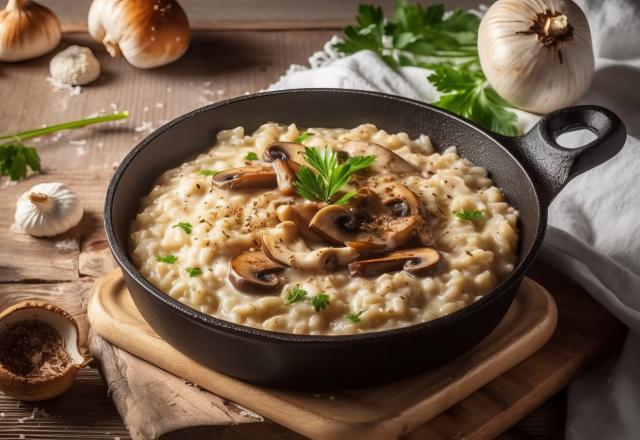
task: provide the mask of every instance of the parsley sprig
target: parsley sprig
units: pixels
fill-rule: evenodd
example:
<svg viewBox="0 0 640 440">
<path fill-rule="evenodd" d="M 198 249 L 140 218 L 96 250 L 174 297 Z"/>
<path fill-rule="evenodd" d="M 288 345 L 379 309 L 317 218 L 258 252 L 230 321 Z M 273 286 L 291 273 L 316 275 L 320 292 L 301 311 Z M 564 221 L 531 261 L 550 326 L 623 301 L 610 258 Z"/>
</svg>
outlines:
<svg viewBox="0 0 640 440">
<path fill-rule="evenodd" d="M 359 5 L 356 25 L 345 28 L 345 41 L 335 46 L 340 51 L 349 55 L 365 49 L 377 53 L 390 67 L 413 66 L 423 67 L 434 71 L 427 79 L 443 94 L 435 105 L 465 117 L 491 130 L 507 135 L 517 135 L 516 115 L 509 110 L 509 106 L 489 85 L 480 67 L 477 49 L 477 35 L 480 19 L 475 15 L 457 8 L 446 15 L 444 5 L 438 4 L 425 8 L 418 4 L 408 4 L 403 0 L 396 3 L 394 18 L 386 19 L 381 8 L 368 5 Z"/>
<path fill-rule="evenodd" d="M 328 146 L 323 149 L 315 147 L 306 147 L 302 155 L 307 165 L 301 167 L 297 173 L 296 190 L 301 196 L 309 200 L 338 204 L 344 204 L 353 197 L 355 191 L 348 192 L 340 197 L 336 198 L 337 193 L 347 184 L 353 174 L 371 165 L 375 160 L 377 156 L 353 156 L 341 163 L 336 152 Z"/>
<path fill-rule="evenodd" d="M 298 136 L 294 139 L 294 142 L 297 143 L 302 144 L 304 141 L 313 136 L 313 133 L 309 132 L 304 132 Z"/>
<path fill-rule="evenodd" d="M 355 313 L 350 313 L 346 315 L 346 318 L 353 323 L 357 323 L 361 322 L 361 316 L 364 312 L 364 310 L 360 310 L 359 312 Z"/>
<path fill-rule="evenodd" d="M 192 226 L 190 223 L 186 222 L 180 222 L 172 226 L 172 228 L 180 228 L 187 234 L 191 234 L 192 230 Z"/>
<path fill-rule="evenodd" d="M 4 135 L 0 135 L 0 175 L 9 176 L 11 180 L 17 181 L 23 179 L 27 174 L 28 168 L 35 172 L 41 171 L 41 163 L 39 155 L 35 148 L 24 145 L 23 141 L 63 130 L 80 128 L 94 124 L 113 121 L 128 118 L 129 112 L 125 111 L 106 115 L 78 120 L 20 132 Z"/>
<path fill-rule="evenodd" d="M 156 261 L 164 263 L 171 264 L 175 263 L 177 261 L 177 257 L 172 255 L 167 255 L 169 256 L 156 256 Z"/>
<path fill-rule="evenodd" d="M 464 211 L 459 211 L 454 213 L 457 218 L 458 219 L 462 221 L 475 221 L 480 220 L 484 218 L 484 213 L 478 210 L 462 210 Z"/>
<path fill-rule="evenodd" d="M 309 295 L 307 291 L 299 287 L 296 287 L 290 291 L 285 302 L 286 305 L 290 305 L 309 299 Z M 326 309 L 330 303 L 330 296 L 322 292 L 319 292 L 311 298 L 311 303 L 313 306 L 315 311 L 319 312 Z"/>
</svg>

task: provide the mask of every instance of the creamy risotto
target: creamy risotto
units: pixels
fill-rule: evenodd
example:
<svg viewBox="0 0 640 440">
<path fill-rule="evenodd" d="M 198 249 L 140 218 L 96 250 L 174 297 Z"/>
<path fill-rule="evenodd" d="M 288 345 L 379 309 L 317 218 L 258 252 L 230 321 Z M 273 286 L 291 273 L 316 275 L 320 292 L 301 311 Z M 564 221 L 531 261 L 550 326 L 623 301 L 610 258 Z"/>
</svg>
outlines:
<svg viewBox="0 0 640 440">
<path fill-rule="evenodd" d="M 518 236 L 517 213 L 482 168 L 457 155 L 455 146 L 437 154 L 426 134 L 412 140 L 406 133 L 390 134 L 369 123 L 350 129 L 302 128 L 267 122 L 251 135 L 241 127 L 219 132 L 216 144 L 208 151 L 161 176 L 148 196 L 142 200 L 140 210 L 131 226 L 131 258 L 144 277 L 171 297 L 197 310 L 231 322 L 278 332 L 331 335 L 378 331 L 425 322 L 455 312 L 487 294 L 515 268 Z M 353 167 L 357 160 L 363 168 L 352 175 L 333 197 L 326 200 L 308 200 L 319 177 L 310 161 L 309 150 L 330 159 L 335 151 L 334 169 L 349 161 Z"/>
</svg>

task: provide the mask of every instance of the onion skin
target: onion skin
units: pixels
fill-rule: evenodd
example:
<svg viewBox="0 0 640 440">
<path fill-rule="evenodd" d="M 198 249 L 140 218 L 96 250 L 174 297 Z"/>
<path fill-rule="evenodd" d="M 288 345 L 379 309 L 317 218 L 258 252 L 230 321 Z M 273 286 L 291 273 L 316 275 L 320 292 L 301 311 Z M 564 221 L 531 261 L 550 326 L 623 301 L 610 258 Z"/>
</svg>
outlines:
<svg viewBox="0 0 640 440">
<path fill-rule="evenodd" d="M 499 95 L 512 105 L 529 112 L 545 114 L 572 104 L 586 92 L 592 81 L 594 70 L 594 58 L 588 22 L 582 10 L 570 0 L 498 0 L 489 9 L 480 24 L 478 36 L 478 51 L 482 69 L 489 82 Z M 554 38 L 554 27 L 547 24 L 546 31 L 552 35 L 544 35 L 544 25 L 534 27 L 543 15 L 541 23 L 545 23 L 544 17 L 550 15 L 557 23 L 558 35 Z M 566 25 L 562 16 L 566 16 Z"/>
</svg>

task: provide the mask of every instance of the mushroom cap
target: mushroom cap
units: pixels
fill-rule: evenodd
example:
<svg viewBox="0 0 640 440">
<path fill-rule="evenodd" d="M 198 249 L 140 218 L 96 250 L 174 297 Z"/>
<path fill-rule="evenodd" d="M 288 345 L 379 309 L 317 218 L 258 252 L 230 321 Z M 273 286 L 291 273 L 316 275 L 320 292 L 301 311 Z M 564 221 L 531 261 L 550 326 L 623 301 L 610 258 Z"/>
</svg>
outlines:
<svg viewBox="0 0 640 440">
<path fill-rule="evenodd" d="M 396 173 L 400 174 L 405 173 L 414 173 L 418 170 L 414 166 L 401 157 L 390 150 L 376 143 L 369 141 L 357 140 L 359 141 L 351 141 L 341 146 L 341 150 L 347 153 L 351 156 L 365 156 L 376 155 L 376 160 L 367 168 L 373 173 Z"/>
<path fill-rule="evenodd" d="M 70 362 L 60 374 L 34 377 L 26 377 L 15 374 L 0 363 L 0 390 L 13 398 L 26 401 L 38 401 L 47 400 L 62 394 L 71 388 L 74 382 L 77 371 L 90 363 L 92 359 L 81 350 L 79 343 L 79 333 L 77 323 L 71 315 L 62 309 L 54 305 L 36 301 L 27 301 L 12 306 L 0 314 L 0 335 L 10 326 L 21 321 L 39 320 L 53 327 L 60 335 L 64 343 L 64 348 L 70 357 Z"/>
<path fill-rule="evenodd" d="M 349 229 L 346 226 L 355 220 L 355 216 L 349 209 L 344 206 L 336 205 L 328 205 L 318 211 L 309 222 L 309 229 L 330 243 L 335 244 L 343 245 L 348 241 L 352 241 L 356 240 L 357 230 Z"/>
<path fill-rule="evenodd" d="M 311 230 L 309 226 L 312 219 L 317 212 L 326 205 L 323 203 L 305 203 L 303 204 L 293 205 L 287 204 L 278 206 L 276 210 L 276 215 L 281 222 L 287 221 L 291 221 L 295 223 L 298 229 L 299 233 L 305 241 L 312 242 L 322 242 L 322 238 L 317 234 Z"/>
<path fill-rule="evenodd" d="M 304 146 L 298 143 L 290 142 L 276 142 L 269 145 L 263 152 L 262 159 L 267 162 L 272 162 L 278 159 L 283 160 L 290 160 L 300 164 L 305 162 L 301 154 L 306 150 Z"/>
<path fill-rule="evenodd" d="M 270 259 L 261 250 L 254 250 L 245 252 L 234 257 L 229 264 L 228 278 L 232 285 L 241 291 L 258 292 L 262 291 L 271 292 L 279 289 L 283 280 L 276 274 L 286 269 L 284 266 Z"/>
<path fill-rule="evenodd" d="M 213 176 L 213 183 L 222 188 L 236 190 L 270 188 L 275 188 L 277 185 L 277 177 L 275 171 L 269 166 L 247 166 L 225 170 Z"/>
<path fill-rule="evenodd" d="M 370 276 L 393 271 L 405 270 L 412 275 L 417 276 L 424 275 L 440 261 L 440 255 L 435 249 L 424 247 L 396 251 L 384 256 L 372 259 L 355 261 L 348 266 L 349 272 L 351 276 Z"/>
<path fill-rule="evenodd" d="M 275 227 L 264 232 L 262 236 L 263 251 L 268 257 L 285 265 L 305 271 L 318 272 L 330 272 L 351 262 L 358 258 L 359 254 L 356 250 L 348 247 L 324 247 L 317 249 L 310 249 L 300 237 L 296 224 L 291 221 L 285 221 Z"/>
<path fill-rule="evenodd" d="M 416 237 L 424 244 L 430 238 L 426 222 L 421 214 L 421 205 L 414 193 L 404 185 L 394 182 L 388 182 L 378 185 L 375 189 L 367 188 L 361 188 L 347 206 L 330 205 L 321 209 L 312 219 L 309 224 L 310 229 L 333 244 L 342 244 L 353 248 L 363 253 L 372 252 L 379 252 L 398 248 L 403 246 Z"/>
</svg>

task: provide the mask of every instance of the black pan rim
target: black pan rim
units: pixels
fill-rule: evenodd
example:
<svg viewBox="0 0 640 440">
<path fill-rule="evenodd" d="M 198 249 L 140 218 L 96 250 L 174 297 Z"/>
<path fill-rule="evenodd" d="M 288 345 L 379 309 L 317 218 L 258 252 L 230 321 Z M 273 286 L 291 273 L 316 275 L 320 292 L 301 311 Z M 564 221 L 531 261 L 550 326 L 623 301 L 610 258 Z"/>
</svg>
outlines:
<svg viewBox="0 0 640 440">
<path fill-rule="evenodd" d="M 539 192 L 529 173 L 507 148 L 493 134 L 473 123 L 452 113 L 417 100 L 378 92 L 330 88 L 305 88 L 263 92 L 232 98 L 199 108 L 178 117 L 159 128 L 139 142 L 125 157 L 116 170 L 108 186 L 105 200 L 104 217 L 104 225 L 107 241 L 120 268 L 148 294 L 178 315 L 210 330 L 216 330 L 241 336 L 247 336 L 272 342 L 318 344 L 371 341 L 399 338 L 415 332 L 420 332 L 465 319 L 470 314 L 496 300 L 511 287 L 521 281 L 536 255 L 543 238 L 547 222 L 547 212 L 541 205 Z M 172 128 L 201 113 L 238 102 L 278 95 L 296 94 L 297 93 L 321 93 L 367 95 L 402 102 L 427 108 L 453 119 L 480 133 L 505 151 L 527 177 L 528 183 L 534 190 L 538 212 L 538 226 L 530 249 L 511 274 L 491 291 L 475 302 L 451 314 L 425 322 L 387 330 L 343 335 L 303 335 L 265 330 L 231 322 L 198 311 L 174 299 L 154 286 L 141 275 L 130 260 L 125 249 L 119 244 L 112 223 L 113 210 L 112 205 L 120 180 L 136 156 L 151 142 Z"/>
</svg>

